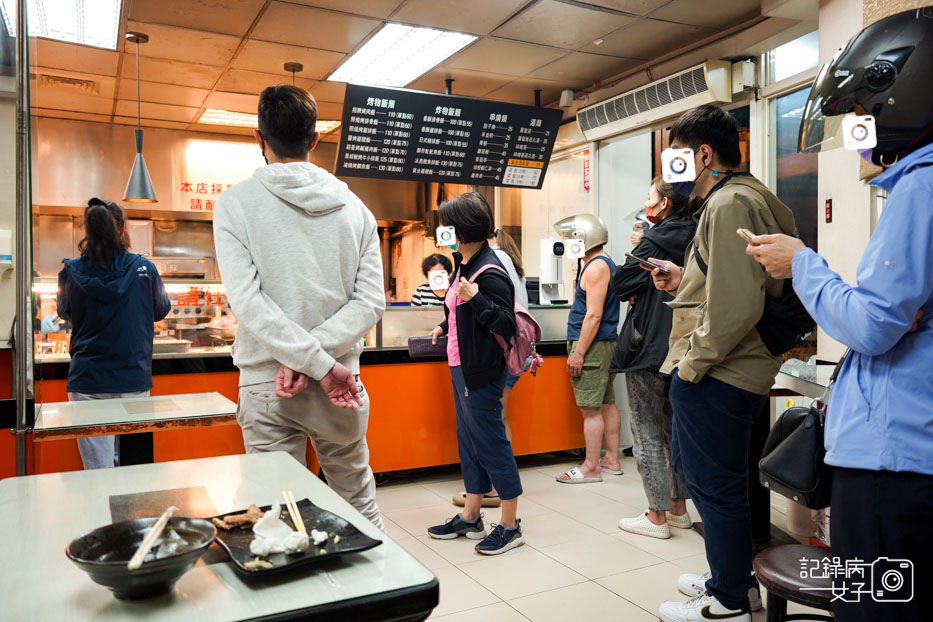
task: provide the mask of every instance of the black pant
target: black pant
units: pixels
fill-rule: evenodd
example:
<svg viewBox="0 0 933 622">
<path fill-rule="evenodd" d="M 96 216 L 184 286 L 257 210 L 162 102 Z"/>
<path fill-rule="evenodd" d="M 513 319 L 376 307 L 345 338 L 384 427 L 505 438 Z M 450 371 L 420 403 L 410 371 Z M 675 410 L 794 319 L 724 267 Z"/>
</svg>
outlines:
<svg viewBox="0 0 933 622">
<path fill-rule="evenodd" d="M 706 554 L 711 573 L 705 589 L 727 607 L 737 610 L 746 601 L 752 564 L 752 539 L 747 480 L 747 460 L 750 432 L 757 417 L 762 416 L 766 396 L 754 394 L 707 376 L 695 385 L 680 379 L 675 372 L 670 391 L 670 398 L 674 411 L 671 455 L 675 470 L 689 491 L 703 521 Z"/>
<path fill-rule="evenodd" d="M 871 589 L 873 593 L 845 597 L 859 602 L 834 601 L 834 614 L 837 622 L 911 622 L 931 619 L 931 609 L 927 600 L 933 580 L 933 547 L 930 536 L 930 518 L 933 514 L 933 476 L 913 473 L 834 468 L 830 532 L 832 556 L 840 558 L 840 564 L 845 568 L 846 561 L 858 559 L 869 565 L 865 570 L 863 590 Z M 891 599 L 912 597 L 910 602 L 891 602 Z M 855 584 L 850 578 L 845 584 L 851 588 Z M 843 581 L 836 579 L 833 583 L 840 585 Z M 912 562 L 913 578 L 909 577 Z"/>
</svg>

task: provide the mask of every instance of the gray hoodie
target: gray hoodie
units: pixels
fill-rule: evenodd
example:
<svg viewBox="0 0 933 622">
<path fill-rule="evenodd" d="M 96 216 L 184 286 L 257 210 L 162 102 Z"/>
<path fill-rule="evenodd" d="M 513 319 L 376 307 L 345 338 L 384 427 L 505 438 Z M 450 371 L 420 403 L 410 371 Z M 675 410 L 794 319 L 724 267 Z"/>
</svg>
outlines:
<svg viewBox="0 0 933 622">
<path fill-rule="evenodd" d="M 277 163 L 257 169 L 253 177 L 225 191 L 217 202 L 214 215 L 214 231 L 217 259 L 229 302 L 239 322 L 233 350 L 234 362 L 240 370 L 240 386 L 272 381 L 281 364 L 319 380 L 330 371 L 336 360 L 358 373 L 362 337 L 380 318 L 385 308 L 382 263 L 375 217 L 339 179 L 309 162 L 286 163 Z"/>
</svg>

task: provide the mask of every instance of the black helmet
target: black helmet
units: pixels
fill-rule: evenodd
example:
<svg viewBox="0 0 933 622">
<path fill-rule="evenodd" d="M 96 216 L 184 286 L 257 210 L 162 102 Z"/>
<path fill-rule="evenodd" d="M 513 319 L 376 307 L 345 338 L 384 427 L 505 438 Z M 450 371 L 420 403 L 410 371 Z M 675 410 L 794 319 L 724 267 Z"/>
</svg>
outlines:
<svg viewBox="0 0 933 622">
<path fill-rule="evenodd" d="M 828 64 L 823 66 L 812 88 L 803 114 L 798 143 L 798 150 L 812 152 L 840 146 L 841 115 L 854 112 L 875 117 L 877 140 L 873 158 L 877 164 L 882 160 L 889 164 L 928 132 L 933 124 L 933 89 L 929 83 L 933 64 L 933 5 L 892 15 L 867 27 L 850 39 Z"/>
</svg>

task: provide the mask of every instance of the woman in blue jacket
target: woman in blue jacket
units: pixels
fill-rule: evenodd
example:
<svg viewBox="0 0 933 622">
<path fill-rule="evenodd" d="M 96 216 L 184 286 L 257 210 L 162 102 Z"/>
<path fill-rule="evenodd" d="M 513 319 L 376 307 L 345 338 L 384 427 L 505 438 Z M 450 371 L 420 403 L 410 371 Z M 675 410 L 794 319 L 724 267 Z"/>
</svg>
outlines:
<svg viewBox="0 0 933 622">
<path fill-rule="evenodd" d="M 139 255 L 128 252 L 129 244 L 124 213 L 116 203 L 91 198 L 84 214 L 85 237 L 79 244 L 80 256 L 66 261 L 58 279 L 58 316 L 72 322 L 67 390 L 70 401 L 78 401 L 147 396 L 152 386 L 152 359 L 154 322 L 165 318 L 171 305 L 154 264 Z M 78 438 L 78 443 L 85 469 L 115 466 L 116 436 Z"/>
<path fill-rule="evenodd" d="M 801 150 L 824 141 L 823 116 L 855 113 L 874 115 L 878 144 L 861 155 L 886 169 L 870 183 L 890 194 L 859 265 L 856 286 L 850 286 L 831 270 L 824 259 L 794 238 L 779 235 L 757 236 L 747 250 L 776 278 L 793 277 L 794 290 L 825 332 L 851 349 L 829 399 L 825 428 L 826 463 L 833 466 L 831 554 L 843 564 L 859 558 L 865 566 L 862 594 L 848 593 L 833 603 L 836 621 L 899 621 L 929 619 L 930 611 L 923 590 L 933 583 L 928 527 L 933 510 L 933 268 L 933 93 L 929 86 L 929 71 L 933 63 L 933 7 L 891 15 L 861 31 L 821 72 L 812 89 L 801 128 Z M 857 586 L 837 580 L 836 585 Z"/>
</svg>

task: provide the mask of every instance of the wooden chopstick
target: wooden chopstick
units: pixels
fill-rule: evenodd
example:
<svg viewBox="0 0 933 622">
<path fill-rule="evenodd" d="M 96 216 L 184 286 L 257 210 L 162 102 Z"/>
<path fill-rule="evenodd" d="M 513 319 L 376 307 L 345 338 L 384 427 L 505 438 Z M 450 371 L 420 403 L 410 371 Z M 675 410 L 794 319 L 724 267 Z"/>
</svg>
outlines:
<svg viewBox="0 0 933 622">
<path fill-rule="evenodd" d="M 178 508 L 173 505 L 166 509 L 146 535 L 126 567 L 130 570 L 137 570 L 142 564 L 144 559 L 152 547 L 155 541 L 161 534 L 172 515 Z"/>
<path fill-rule="evenodd" d="M 307 530 L 295 498 L 293 492 L 289 490 L 288 492 L 290 499 L 291 505 L 293 506 L 296 518 L 301 532 L 307 535 Z"/>
<path fill-rule="evenodd" d="M 307 531 L 302 518 L 293 494 L 292 491 L 284 491 L 283 489 L 282 494 L 291 518 L 296 531 L 307 534 Z"/>
</svg>

